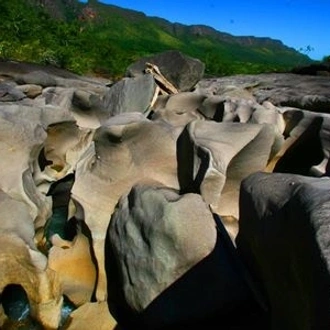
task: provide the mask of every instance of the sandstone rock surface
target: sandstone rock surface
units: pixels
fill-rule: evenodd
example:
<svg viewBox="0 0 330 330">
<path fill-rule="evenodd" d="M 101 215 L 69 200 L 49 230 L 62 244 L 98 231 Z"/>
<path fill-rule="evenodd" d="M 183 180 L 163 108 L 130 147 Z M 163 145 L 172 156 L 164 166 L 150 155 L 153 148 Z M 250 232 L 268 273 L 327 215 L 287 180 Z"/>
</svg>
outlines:
<svg viewBox="0 0 330 330">
<path fill-rule="evenodd" d="M 46 329 L 80 329 L 105 328 L 186 329 L 198 324 L 198 328 L 209 328 L 215 321 L 218 327 L 262 330 L 274 328 L 301 330 L 328 327 L 329 303 L 326 289 L 329 283 L 328 251 L 329 237 L 327 197 L 330 147 L 329 100 L 330 81 L 328 77 L 301 75 L 290 73 L 237 76 L 203 79 L 204 63 L 174 51 L 143 59 L 128 68 L 126 77 L 115 83 L 96 78 L 82 77 L 54 67 L 14 62 L 0 62 L 0 294 L 17 286 L 27 294 L 29 319 Z M 144 72 L 146 60 L 156 65 L 172 89 L 165 91 L 154 74 Z M 13 323 L 4 298 L 0 305 L 0 325 Z M 64 314 L 68 302 L 73 306 L 66 321 Z M 280 308 L 281 296 L 289 306 Z M 302 318 L 298 317 L 297 307 L 305 312 Z M 295 288 L 288 290 L 288 277 Z"/>
</svg>

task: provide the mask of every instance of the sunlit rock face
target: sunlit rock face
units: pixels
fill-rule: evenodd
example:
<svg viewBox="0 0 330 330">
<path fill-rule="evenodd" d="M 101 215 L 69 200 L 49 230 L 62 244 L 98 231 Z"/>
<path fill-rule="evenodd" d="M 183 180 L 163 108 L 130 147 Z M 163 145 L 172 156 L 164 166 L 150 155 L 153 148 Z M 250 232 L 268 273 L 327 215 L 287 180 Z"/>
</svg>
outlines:
<svg viewBox="0 0 330 330">
<path fill-rule="evenodd" d="M 62 239 L 57 235 L 52 236 L 52 246 L 50 249 L 48 257 L 48 267 L 58 274 L 58 280 L 61 285 L 64 295 L 69 298 L 71 302 L 75 304 L 75 306 L 80 306 L 92 300 L 96 279 L 96 267 L 93 262 L 90 243 L 87 236 L 79 232 L 75 237 L 73 241 L 67 241 Z"/>
<path fill-rule="evenodd" d="M 273 127 L 267 125 L 232 123 L 219 123 L 208 121 L 193 121 L 187 125 L 187 131 L 182 134 L 179 146 L 179 163 L 180 167 L 179 172 L 183 191 L 199 191 L 204 200 L 218 213 L 224 215 L 230 215 L 238 217 L 238 198 L 239 186 L 242 179 L 249 174 L 265 168 L 267 164 L 275 137 Z"/>
<path fill-rule="evenodd" d="M 120 197 L 129 191 L 135 182 L 153 180 L 174 188 L 179 189 L 177 176 L 176 147 L 176 139 L 171 127 L 163 124 L 150 121 L 137 112 L 124 115 L 116 116 L 110 119 L 106 124 L 96 130 L 93 143 L 78 163 L 75 183 L 72 190 L 72 197 L 76 204 L 78 210 L 76 216 L 81 217 L 86 223 L 91 231 L 95 254 L 98 262 L 99 278 L 98 294 L 103 300 L 106 296 L 104 269 L 104 240 L 110 217 Z"/>
<path fill-rule="evenodd" d="M 128 68 L 126 77 L 114 84 L 97 78 L 79 76 L 60 69 L 16 62 L 0 62 L 0 269 L 0 292 L 6 300 L 10 292 L 21 292 L 26 298 L 26 319 L 21 320 L 46 329 L 98 328 L 137 324 L 156 330 L 162 320 L 172 329 L 183 322 L 188 329 L 197 318 L 200 328 L 207 328 L 220 314 L 225 326 L 266 329 L 265 321 L 268 297 L 254 285 L 249 273 L 258 271 L 246 267 L 237 254 L 235 239 L 241 223 L 248 221 L 240 203 L 241 182 L 255 172 L 299 174 L 303 177 L 324 177 L 329 175 L 329 123 L 328 104 L 330 85 L 328 78 L 303 76 L 291 74 L 271 74 L 203 79 L 204 64 L 176 52 L 167 52 L 154 58 L 153 66 L 145 70 L 145 62 L 134 63 Z M 0 326 L 15 323 L 8 309 L 8 300 L 0 303 Z M 272 212 L 272 202 L 264 205 L 266 215 Z M 315 206 L 321 196 L 317 192 L 315 199 Z"/>
</svg>

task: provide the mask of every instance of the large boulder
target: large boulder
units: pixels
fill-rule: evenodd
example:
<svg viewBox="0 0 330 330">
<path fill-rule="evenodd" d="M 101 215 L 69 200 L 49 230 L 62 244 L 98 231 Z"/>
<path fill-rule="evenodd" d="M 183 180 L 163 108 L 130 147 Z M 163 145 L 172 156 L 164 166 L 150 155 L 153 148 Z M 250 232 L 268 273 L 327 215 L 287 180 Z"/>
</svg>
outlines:
<svg viewBox="0 0 330 330">
<path fill-rule="evenodd" d="M 207 326 L 210 319 L 217 317 L 219 324 L 225 325 L 230 318 L 230 324 L 236 325 L 240 322 L 229 317 L 234 311 L 241 313 L 245 308 L 251 312 L 251 305 L 257 311 L 258 307 L 241 269 L 232 244 L 222 226 L 217 226 L 209 207 L 198 194 L 179 195 L 175 190 L 155 184 L 139 185 L 133 187 L 129 193 L 121 198 L 111 219 L 108 231 L 107 243 L 105 248 L 109 295 L 108 300 L 110 310 L 120 324 L 129 329 L 186 329 L 197 323 Z M 246 319 L 246 326 L 251 326 Z"/>
<path fill-rule="evenodd" d="M 144 70 L 146 69 L 146 63 L 150 63 L 156 65 L 167 80 L 175 86 L 179 90 L 183 92 L 191 90 L 203 77 L 205 68 L 205 65 L 200 60 L 188 56 L 176 50 L 171 50 L 151 56 L 143 58 L 132 64 L 127 68 L 126 75 L 130 77 L 138 76 L 144 74 Z"/>
<path fill-rule="evenodd" d="M 243 180 L 240 199 L 240 227 L 236 242 L 239 253 L 267 297 L 272 325 L 272 329 L 297 330 L 328 329 L 330 325 L 330 253 L 329 244 L 330 236 L 329 232 L 330 220 L 329 214 L 330 206 L 330 183 L 329 178 L 315 178 L 291 174 L 269 173 L 263 173 L 259 172 L 251 175 Z"/>
<path fill-rule="evenodd" d="M 113 85 L 111 87 L 102 100 L 101 107 L 103 112 L 102 121 L 106 121 L 109 117 L 128 112 L 139 112 L 143 113 L 148 110 L 154 97 L 156 90 L 156 84 L 151 74 L 146 74 L 133 78 L 124 78 Z"/>
</svg>

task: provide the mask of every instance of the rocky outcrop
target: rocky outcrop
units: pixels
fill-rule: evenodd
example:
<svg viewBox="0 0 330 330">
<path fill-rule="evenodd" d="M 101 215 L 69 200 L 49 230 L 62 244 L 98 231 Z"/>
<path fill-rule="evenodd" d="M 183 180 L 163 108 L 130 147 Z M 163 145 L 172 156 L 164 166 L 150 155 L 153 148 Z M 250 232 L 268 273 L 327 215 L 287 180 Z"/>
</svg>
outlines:
<svg viewBox="0 0 330 330">
<path fill-rule="evenodd" d="M 241 75 L 218 78 L 205 79 L 197 83 L 196 90 L 203 94 L 218 95 L 222 95 L 230 90 L 234 90 L 238 93 L 241 91 L 249 91 L 254 97 L 257 102 L 261 104 L 266 101 L 270 102 L 274 105 L 284 107 L 286 106 L 315 111 L 316 112 L 329 113 L 330 106 L 329 77 L 302 75 L 290 73 L 270 73 L 272 74 L 248 75 Z"/>
<path fill-rule="evenodd" d="M 290 199 L 293 187 L 286 191 L 281 175 L 300 174 L 297 185 L 314 182 L 317 189 L 305 213 L 303 204 L 297 204 L 307 223 L 318 219 L 317 202 L 323 193 L 329 171 L 330 148 L 328 103 L 330 82 L 324 77 L 299 76 L 292 74 L 269 74 L 208 79 L 202 79 L 203 63 L 174 52 L 158 55 L 165 62 L 149 63 L 147 73 L 143 73 L 143 62 L 133 64 L 129 69 L 135 77 L 126 77 L 114 84 L 101 79 L 83 77 L 55 68 L 12 62 L 0 62 L 0 220 L 0 293 L 5 292 L 0 308 L 0 325 L 15 322 L 9 314 L 6 299 L 14 286 L 26 292 L 29 317 L 48 329 L 66 328 L 71 329 L 101 327 L 102 321 L 114 329 L 116 321 L 126 329 L 184 329 L 196 323 L 200 328 L 207 327 L 213 322 L 225 328 L 246 329 L 247 325 L 257 329 L 270 329 L 267 308 L 274 309 L 273 320 L 282 318 L 277 298 L 272 292 L 286 289 L 277 283 L 284 272 L 281 261 L 276 261 L 279 277 L 272 277 L 274 283 L 268 282 L 267 259 L 272 260 L 272 252 L 261 248 L 261 258 L 249 245 L 249 232 L 259 217 L 263 219 L 280 210 L 282 189 L 285 200 Z M 269 172 L 264 184 L 280 191 L 270 198 L 270 190 L 260 191 L 258 179 L 252 179 L 255 172 Z M 262 209 L 252 212 L 243 200 L 241 182 Z M 319 267 L 318 261 L 300 266 L 299 260 L 295 264 L 302 273 L 309 267 Z M 305 226 L 301 232 L 310 242 L 313 235 Z M 67 319 L 62 318 L 69 302 L 72 306 Z M 327 237 L 321 230 L 322 239 L 315 242 L 325 244 Z M 313 255 L 313 246 L 305 245 L 304 250 Z M 283 319 L 288 319 L 295 311 L 288 309 Z M 304 312 L 317 318 L 304 304 Z M 306 284 L 308 298 L 314 289 Z M 290 246 L 290 235 L 286 235 L 285 246 Z M 258 285 L 260 277 L 270 286 Z M 172 65 L 179 57 L 181 66 Z M 258 226 L 254 235 L 262 235 Z M 300 284 L 300 272 L 294 279 Z M 323 273 L 326 279 L 329 271 L 324 268 Z"/>
</svg>

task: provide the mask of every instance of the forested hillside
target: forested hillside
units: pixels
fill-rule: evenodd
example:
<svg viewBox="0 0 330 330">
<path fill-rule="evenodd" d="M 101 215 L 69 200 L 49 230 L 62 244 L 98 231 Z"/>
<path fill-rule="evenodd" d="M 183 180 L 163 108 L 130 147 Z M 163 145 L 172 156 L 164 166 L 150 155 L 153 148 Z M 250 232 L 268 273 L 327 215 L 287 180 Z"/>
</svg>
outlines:
<svg viewBox="0 0 330 330">
<path fill-rule="evenodd" d="M 201 60 L 206 64 L 206 74 L 219 76 L 240 73 L 252 73 L 282 71 L 289 70 L 294 66 L 307 64 L 312 62 L 308 57 L 284 45 L 279 41 L 266 38 L 244 37 L 235 37 L 215 30 L 205 26 L 187 26 L 180 24 L 174 24 L 163 19 L 148 17 L 142 13 L 92 1 L 84 4 L 74 0 L 67 1 L 61 0 L 0 0 L 0 58 L 28 61 L 59 66 L 81 74 L 98 74 L 107 75 L 115 78 L 123 75 L 127 66 L 138 58 L 171 49 L 176 49 Z"/>
</svg>

